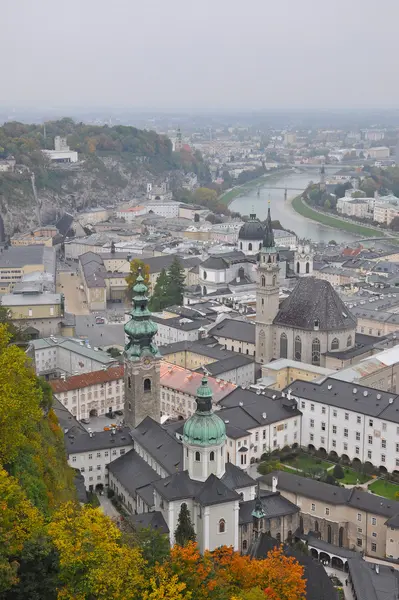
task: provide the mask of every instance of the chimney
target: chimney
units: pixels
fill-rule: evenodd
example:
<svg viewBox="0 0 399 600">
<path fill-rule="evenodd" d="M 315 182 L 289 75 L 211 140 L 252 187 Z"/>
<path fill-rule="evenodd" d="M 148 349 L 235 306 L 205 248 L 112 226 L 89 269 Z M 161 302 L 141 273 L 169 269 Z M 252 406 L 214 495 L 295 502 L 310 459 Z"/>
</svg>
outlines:
<svg viewBox="0 0 399 600">
<path fill-rule="evenodd" d="M 274 493 L 278 492 L 277 491 L 278 480 L 277 477 L 273 476 L 272 479 L 272 492 Z"/>
</svg>

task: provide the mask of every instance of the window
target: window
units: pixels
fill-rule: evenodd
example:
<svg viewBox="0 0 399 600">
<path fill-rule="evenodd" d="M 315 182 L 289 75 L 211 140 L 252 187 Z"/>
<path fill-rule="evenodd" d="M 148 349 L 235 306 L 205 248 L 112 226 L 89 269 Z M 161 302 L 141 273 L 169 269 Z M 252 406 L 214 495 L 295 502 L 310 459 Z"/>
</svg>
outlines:
<svg viewBox="0 0 399 600">
<path fill-rule="evenodd" d="M 373 441 L 373 436 L 369 435 L 368 438 L 368 444 L 372 445 Z"/>
<path fill-rule="evenodd" d="M 101 465 L 97 465 L 97 470 L 101 470 Z"/>
<path fill-rule="evenodd" d="M 144 386 L 143 384 L 144 392 L 150 392 L 151 390 L 151 380 L 148 378 L 147 377 L 144 381 Z"/>
<path fill-rule="evenodd" d="M 330 515 L 330 510 L 327 506 L 325 509 L 325 515 L 328 516 Z"/>
<path fill-rule="evenodd" d="M 360 424 L 361 422 L 361 417 L 359 416 L 357 416 L 357 423 Z"/>
<path fill-rule="evenodd" d="M 360 523 L 362 521 L 362 517 L 361 513 L 357 513 L 357 519 Z"/>
<path fill-rule="evenodd" d="M 320 438 L 321 444 L 322 445 L 326 444 L 325 443 L 325 437 L 322 437 Z"/>
<path fill-rule="evenodd" d="M 334 447 L 335 449 L 336 445 L 336 440 L 332 440 L 332 447 Z"/>
<path fill-rule="evenodd" d="M 101 452 L 97 452 L 97 458 L 101 457 Z"/>
<path fill-rule="evenodd" d="M 357 530 L 358 533 L 362 533 L 362 531 L 363 531 L 361 527 L 358 527 Z"/>
<path fill-rule="evenodd" d="M 327 423 L 323 422 L 322 421 L 321 426 L 322 431 L 325 431 L 326 429 L 326 424 Z"/>
<path fill-rule="evenodd" d="M 280 337 L 280 358 L 287 358 L 287 354 L 288 350 L 287 349 L 287 337 L 285 333 L 282 333 Z"/>
<path fill-rule="evenodd" d="M 218 528 L 219 529 L 219 533 L 225 533 L 225 520 L 220 518 Z"/>
<path fill-rule="evenodd" d="M 316 509 L 316 507 L 314 503 L 313 502 L 311 505 L 311 509 L 314 513 Z"/>
<path fill-rule="evenodd" d="M 333 434 L 337 434 L 337 427 L 338 426 L 334 425 L 332 427 L 332 432 Z"/>
<path fill-rule="evenodd" d="M 337 411 L 335 410 L 333 410 L 333 417 L 337 417 Z"/>
<path fill-rule="evenodd" d="M 261 280 L 261 286 L 264 287 L 265 287 L 266 282 L 265 278 L 266 277 L 262 275 Z"/>
<path fill-rule="evenodd" d="M 90 453 L 89 452 L 88 458 L 91 460 L 93 457 L 94 456 Z"/>
<path fill-rule="evenodd" d="M 372 552 L 376 552 L 377 548 L 376 542 L 375 544 L 374 541 L 371 545 L 371 550 Z"/>
<path fill-rule="evenodd" d="M 387 455 L 383 454 L 381 456 L 381 462 L 384 463 L 386 462 L 386 456 Z"/>
<path fill-rule="evenodd" d="M 247 542 L 248 541 L 244 540 L 243 539 L 242 546 L 243 551 L 246 551 L 247 549 Z"/>
<path fill-rule="evenodd" d="M 83 467 L 82 466 L 80 470 L 82 473 L 85 472 L 85 468 Z"/>
<path fill-rule="evenodd" d="M 314 435 L 312 432 L 309 437 L 312 442 L 314 441 Z"/>
<path fill-rule="evenodd" d="M 128 388 L 131 388 L 131 378 L 132 377 L 128 376 Z"/>
<path fill-rule="evenodd" d="M 359 538 L 357 540 L 357 545 L 358 547 L 362 547 L 362 540 L 363 539 Z"/>
<path fill-rule="evenodd" d="M 371 523 L 374 527 L 377 523 L 377 521 L 375 517 L 372 517 L 371 519 Z"/>
<path fill-rule="evenodd" d="M 376 538 L 377 537 L 377 533 L 376 532 L 372 532 L 372 537 Z"/>
<path fill-rule="evenodd" d="M 347 451 L 348 449 L 348 444 L 344 442 L 343 447 L 344 451 Z"/>
<path fill-rule="evenodd" d="M 350 334 L 347 339 L 347 347 L 353 346 L 352 345 L 352 337 Z"/>
<path fill-rule="evenodd" d="M 346 427 L 344 430 L 344 437 L 346 437 L 347 439 L 348 435 L 348 430 Z"/>
<path fill-rule="evenodd" d="M 322 406 L 322 414 L 326 414 L 326 407 L 324 406 Z"/>
<path fill-rule="evenodd" d="M 315 338 L 312 343 L 312 364 L 320 366 L 320 340 L 317 338 Z"/>
<path fill-rule="evenodd" d="M 210 454 L 209 459 L 210 461 L 214 461 L 215 459 L 215 455 L 214 451 L 211 451 Z"/>
<path fill-rule="evenodd" d="M 92 466 L 89 466 L 89 470 L 90 472 L 94 469 L 93 468 Z"/>
<path fill-rule="evenodd" d="M 125 449 L 120 449 L 120 455 L 124 455 L 125 453 Z"/>
<path fill-rule="evenodd" d="M 372 452 L 370 450 L 367 452 L 367 456 L 369 460 L 372 460 Z"/>
<path fill-rule="evenodd" d="M 302 345 L 301 338 L 298 336 L 296 336 L 294 342 L 294 359 L 298 361 L 301 361 Z"/>
<path fill-rule="evenodd" d="M 197 451 L 195 454 L 195 460 L 196 462 L 200 462 L 201 460 L 201 456 L 200 452 Z"/>
<path fill-rule="evenodd" d="M 314 404 L 311 404 L 310 407 L 310 408 L 313 413 L 314 409 Z"/>
<path fill-rule="evenodd" d="M 314 419 L 311 419 L 310 422 L 310 427 L 313 428 L 314 428 Z"/>
<path fill-rule="evenodd" d="M 386 448 L 386 441 L 387 440 L 383 439 L 381 441 L 381 446 L 382 448 Z"/>
<path fill-rule="evenodd" d="M 105 451 L 104 454 L 105 457 L 108 457 L 109 454 L 108 451 Z"/>
<path fill-rule="evenodd" d="M 339 348 L 339 340 L 336 338 L 335 337 L 332 341 L 331 346 L 331 350 L 338 350 Z"/>
<path fill-rule="evenodd" d="M 76 456 L 73 456 L 72 458 L 72 462 L 76 462 Z"/>
<path fill-rule="evenodd" d="M 384 421 L 382 424 L 382 431 L 386 431 L 387 429 L 387 425 Z"/>
<path fill-rule="evenodd" d="M 344 420 L 349 420 L 349 413 L 345 412 L 344 418 L 346 419 Z"/>
<path fill-rule="evenodd" d="M 373 419 L 369 419 L 369 427 L 373 427 Z"/>
</svg>

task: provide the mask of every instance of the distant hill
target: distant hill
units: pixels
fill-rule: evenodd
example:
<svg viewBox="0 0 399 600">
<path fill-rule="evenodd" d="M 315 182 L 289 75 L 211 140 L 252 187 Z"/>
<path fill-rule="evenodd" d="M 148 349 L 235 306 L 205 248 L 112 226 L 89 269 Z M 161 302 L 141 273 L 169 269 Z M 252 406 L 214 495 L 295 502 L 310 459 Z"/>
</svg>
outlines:
<svg viewBox="0 0 399 600">
<path fill-rule="evenodd" d="M 147 182 L 169 177 L 172 186 L 178 186 L 184 173 L 195 172 L 201 181 L 207 181 L 209 174 L 200 153 L 185 149 L 180 152 L 173 152 L 170 138 L 155 132 L 119 125 L 114 127 L 76 123 L 69 117 L 43 125 L 9 122 L 0 127 L 0 160 L 14 155 L 17 165 L 14 173 L 0 172 L 0 212 L 3 216 L 8 233 L 35 225 L 37 221 L 35 207 L 39 201 L 42 208 L 41 212 L 44 219 L 58 209 L 75 211 L 94 206 L 115 204 L 144 194 Z M 54 148 L 54 140 L 56 136 L 66 137 L 70 149 L 79 152 L 79 163 L 68 165 L 50 163 L 41 150 Z M 34 174 L 35 189 L 31 182 Z"/>
</svg>

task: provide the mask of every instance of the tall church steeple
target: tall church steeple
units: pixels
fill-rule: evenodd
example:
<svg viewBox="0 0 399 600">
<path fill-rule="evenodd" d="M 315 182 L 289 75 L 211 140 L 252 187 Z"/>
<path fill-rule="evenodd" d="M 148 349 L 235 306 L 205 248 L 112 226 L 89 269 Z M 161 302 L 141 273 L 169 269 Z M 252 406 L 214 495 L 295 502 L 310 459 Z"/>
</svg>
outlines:
<svg viewBox="0 0 399 600">
<path fill-rule="evenodd" d="M 279 304 L 279 259 L 275 244 L 271 217 L 270 204 L 269 207 L 265 227 L 262 247 L 258 255 L 257 276 L 256 303 L 256 360 L 263 363 L 268 362 L 273 358 L 273 321 L 278 312 Z"/>
<path fill-rule="evenodd" d="M 153 340 L 157 332 L 157 326 L 151 319 L 151 313 L 148 308 L 147 287 L 140 271 L 133 289 L 132 309 L 130 313 L 130 319 L 125 325 L 124 330 L 127 337 L 127 341 L 124 352 L 124 378 L 125 400 L 124 410 L 125 424 L 135 428 L 147 415 L 159 422 L 160 418 L 160 360 L 161 356 Z"/>
</svg>

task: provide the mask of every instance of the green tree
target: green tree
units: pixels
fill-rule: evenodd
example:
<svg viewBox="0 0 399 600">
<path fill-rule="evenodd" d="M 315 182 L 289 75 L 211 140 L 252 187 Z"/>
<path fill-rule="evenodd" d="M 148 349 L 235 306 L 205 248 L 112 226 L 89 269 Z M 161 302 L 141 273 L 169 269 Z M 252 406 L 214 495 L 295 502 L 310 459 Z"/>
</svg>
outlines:
<svg viewBox="0 0 399 600">
<path fill-rule="evenodd" d="M 125 278 L 128 286 L 127 291 L 128 298 L 132 298 L 132 291 L 135 284 L 140 271 L 141 269 L 141 274 L 144 279 L 144 282 L 147 287 L 150 288 L 149 275 L 149 266 L 140 259 L 135 258 L 130 263 L 130 272 Z"/>
<path fill-rule="evenodd" d="M 207 206 L 213 202 L 217 200 L 217 192 L 214 190 L 205 187 L 201 187 L 196 189 L 193 195 L 194 202 Z"/>
<path fill-rule="evenodd" d="M 345 475 L 344 471 L 341 465 L 337 463 L 334 467 L 333 472 L 334 477 L 337 479 L 342 479 L 346 476 Z"/>
<path fill-rule="evenodd" d="M 159 531 L 152 528 L 143 528 L 136 533 L 138 546 L 140 547 L 143 557 L 147 562 L 150 567 L 154 567 L 156 563 L 162 564 L 168 556 L 170 551 L 170 547 L 168 535 L 164 534 Z"/>
<path fill-rule="evenodd" d="M 399 218 L 397 215 L 391 222 L 389 226 L 393 231 L 399 231 Z"/>
<path fill-rule="evenodd" d="M 157 279 L 156 283 L 154 287 L 154 291 L 151 297 L 149 306 L 151 310 L 156 312 L 161 311 L 168 305 L 169 279 L 165 269 L 162 269 Z"/>
<path fill-rule="evenodd" d="M 168 271 L 167 276 L 167 300 L 169 305 L 181 305 L 183 302 L 183 296 L 185 281 L 185 276 L 184 269 L 181 263 L 177 257 L 175 257 Z"/>
<path fill-rule="evenodd" d="M 186 503 L 182 503 L 178 519 L 178 524 L 175 531 L 175 539 L 176 543 L 180 546 L 185 546 L 189 542 L 195 542 L 196 538 L 195 531 L 191 519 L 189 510 Z"/>
</svg>

